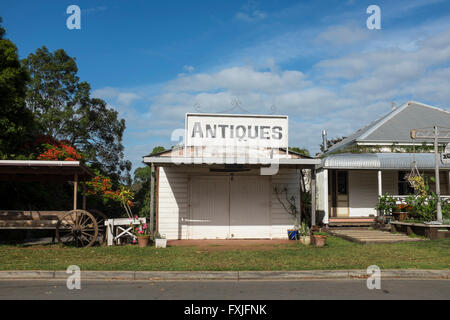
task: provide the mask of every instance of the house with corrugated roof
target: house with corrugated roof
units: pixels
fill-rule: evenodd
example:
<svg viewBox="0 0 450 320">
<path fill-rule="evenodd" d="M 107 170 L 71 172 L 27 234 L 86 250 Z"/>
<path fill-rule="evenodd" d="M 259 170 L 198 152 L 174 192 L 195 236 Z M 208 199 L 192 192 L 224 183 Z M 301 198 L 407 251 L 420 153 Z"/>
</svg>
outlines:
<svg viewBox="0 0 450 320">
<path fill-rule="evenodd" d="M 377 214 L 375 207 L 380 196 L 386 193 L 393 195 L 399 200 L 414 192 L 405 176 L 415 169 L 427 176 L 434 176 L 436 159 L 434 151 L 434 141 L 432 137 L 436 130 L 439 136 L 438 145 L 440 154 L 450 142 L 450 111 L 416 102 L 410 101 L 394 109 L 385 115 L 362 128 L 330 147 L 321 154 L 322 161 L 317 169 L 318 207 L 323 223 L 329 225 L 343 225 L 362 224 L 370 222 Z M 443 199 L 450 198 L 450 163 L 444 163 L 440 156 L 438 160 L 440 193 Z M 417 136 L 414 140 L 410 131 L 415 130 L 431 133 L 425 138 Z M 430 185 L 436 191 L 436 186 L 431 180 Z"/>
</svg>

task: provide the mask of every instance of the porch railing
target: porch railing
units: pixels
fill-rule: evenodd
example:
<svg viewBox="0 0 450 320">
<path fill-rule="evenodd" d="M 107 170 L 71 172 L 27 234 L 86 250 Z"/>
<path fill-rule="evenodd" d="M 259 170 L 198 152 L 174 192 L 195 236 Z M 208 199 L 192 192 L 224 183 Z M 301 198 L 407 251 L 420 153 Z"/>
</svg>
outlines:
<svg viewBox="0 0 450 320">
<path fill-rule="evenodd" d="M 407 199 L 408 195 L 393 195 L 392 197 L 395 199 L 397 204 L 405 203 L 406 197 Z M 450 205 L 450 195 L 441 195 L 441 199 L 442 203 L 449 203 Z"/>
</svg>

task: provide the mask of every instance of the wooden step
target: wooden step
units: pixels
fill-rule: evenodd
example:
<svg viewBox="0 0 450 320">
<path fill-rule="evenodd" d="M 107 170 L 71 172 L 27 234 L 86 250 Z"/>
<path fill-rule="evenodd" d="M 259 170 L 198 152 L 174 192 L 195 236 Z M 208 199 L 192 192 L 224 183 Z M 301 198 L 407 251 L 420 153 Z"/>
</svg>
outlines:
<svg viewBox="0 0 450 320">
<path fill-rule="evenodd" d="M 338 229 L 328 231 L 334 235 L 355 242 L 368 244 L 383 243 L 411 242 L 412 241 L 422 241 L 422 238 L 412 238 L 406 235 L 402 234 L 393 234 L 388 232 L 377 230 L 372 230 Z"/>
<path fill-rule="evenodd" d="M 344 217 L 340 218 L 334 217 L 329 219 L 328 227 L 343 227 L 362 226 L 368 227 L 375 224 L 375 218 L 371 217 Z"/>
</svg>

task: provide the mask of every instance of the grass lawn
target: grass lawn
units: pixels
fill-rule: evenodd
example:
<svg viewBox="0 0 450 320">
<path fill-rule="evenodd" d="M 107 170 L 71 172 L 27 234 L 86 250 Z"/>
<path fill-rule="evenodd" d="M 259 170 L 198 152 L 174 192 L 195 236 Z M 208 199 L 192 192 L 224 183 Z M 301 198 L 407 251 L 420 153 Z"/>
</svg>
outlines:
<svg viewBox="0 0 450 320">
<path fill-rule="evenodd" d="M 306 247 L 296 243 L 280 244 L 271 250 L 255 245 L 251 248 L 239 249 L 224 249 L 219 246 L 197 247 L 188 247 L 176 246 L 163 249 L 157 249 L 150 247 L 142 249 L 135 246 L 97 247 L 80 249 L 64 247 L 58 245 L 36 246 L 4 245 L 0 246 L 0 270 L 64 270 L 70 265 L 78 265 L 83 270 L 178 271 L 209 271 L 264 270 L 365 269 L 370 265 L 376 264 L 383 269 L 409 268 L 420 269 L 450 269 L 450 239 L 390 244 L 365 245 L 354 243 L 335 237 L 329 237 L 325 248 Z"/>
</svg>

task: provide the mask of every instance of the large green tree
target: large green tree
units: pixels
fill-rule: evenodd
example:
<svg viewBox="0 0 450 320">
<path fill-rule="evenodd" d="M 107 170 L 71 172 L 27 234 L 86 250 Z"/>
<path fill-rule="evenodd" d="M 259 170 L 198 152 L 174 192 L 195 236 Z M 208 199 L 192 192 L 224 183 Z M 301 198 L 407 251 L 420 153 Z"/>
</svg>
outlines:
<svg viewBox="0 0 450 320">
<path fill-rule="evenodd" d="M 51 53 L 45 46 L 38 49 L 23 60 L 23 64 L 29 72 L 31 79 L 27 86 L 26 103 L 38 120 L 40 130 L 43 134 L 59 140 L 67 140 L 84 154 L 88 163 L 93 167 L 99 169 L 116 180 L 124 176 L 128 176 L 131 168 L 131 163 L 124 160 L 124 150 L 122 139 L 125 128 L 125 120 L 119 119 L 117 111 L 108 107 L 105 101 L 90 97 L 91 86 L 85 81 L 81 81 L 77 75 L 78 69 L 75 58 L 71 57 L 61 48 Z"/>
<path fill-rule="evenodd" d="M 25 103 L 26 82 L 28 81 L 28 73 L 26 69 L 21 66 L 18 56 L 17 48 L 13 42 L 4 38 L 6 31 L 1 25 L 2 20 L 0 16 L 0 156 L 7 157 L 8 155 L 15 154 L 20 150 L 27 136 L 32 134 L 34 126 L 33 116 L 30 111 L 26 108 Z"/>
</svg>

